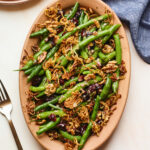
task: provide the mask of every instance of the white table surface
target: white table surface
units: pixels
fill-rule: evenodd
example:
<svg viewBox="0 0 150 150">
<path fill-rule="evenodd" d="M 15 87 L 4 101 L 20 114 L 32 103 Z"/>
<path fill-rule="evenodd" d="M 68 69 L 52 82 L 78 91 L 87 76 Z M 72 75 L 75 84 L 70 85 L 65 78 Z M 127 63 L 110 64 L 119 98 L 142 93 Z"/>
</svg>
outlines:
<svg viewBox="0 0 150 150">
<path fill-rule="evenodd" d="M 22 49 L 26 36 L 34 20 L 39 13 L 51 0 L 35 0 L 30 3 L 22 4 L 24 5 L 10 7 L 6 6 L 0 6 L 0 78 L 3 82 L 6 87 L 10 97 L 11 97 L 13 105 L 12 119 L 13 121 L 24 150 L 44 150 L 36 141 L 32 136 L 26 125 L 22 112 L 20 103 L 19 94 L 18 72 L 14 72 L 13 70 L 18 68 Z M 150 150 L 150 88 L 150 66 L 142 61 L 138 55 L 132 43 L 129 31 L 126 29 L 130 46 L 131 54 L 131 80 L 130 85 L 129 94 L 126 107 L 121 120 L 117 128 L 109 140 L 102 146 L 101 150 Z M 14 140 L 7 122 L 5 118 L 0 114 L 0 150 L 17 150 Z"/>
</svg>

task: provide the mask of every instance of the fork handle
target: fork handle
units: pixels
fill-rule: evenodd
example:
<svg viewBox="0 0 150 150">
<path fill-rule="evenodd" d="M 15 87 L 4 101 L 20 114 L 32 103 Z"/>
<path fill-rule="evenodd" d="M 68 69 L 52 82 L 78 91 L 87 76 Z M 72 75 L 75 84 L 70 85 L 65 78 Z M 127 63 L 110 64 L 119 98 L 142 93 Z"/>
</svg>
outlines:
<svg viewBox="0 0 150 150">
<path fill-rule="evenodd" d="M 20 141 L 17 135 L 15 128 L 11 119 L 8 120 L 8 121 L 12 132 L 17 146 L 18 148 L 18 150 L 23 150 L 23 149 L 21 145 Z"/>
</svg>

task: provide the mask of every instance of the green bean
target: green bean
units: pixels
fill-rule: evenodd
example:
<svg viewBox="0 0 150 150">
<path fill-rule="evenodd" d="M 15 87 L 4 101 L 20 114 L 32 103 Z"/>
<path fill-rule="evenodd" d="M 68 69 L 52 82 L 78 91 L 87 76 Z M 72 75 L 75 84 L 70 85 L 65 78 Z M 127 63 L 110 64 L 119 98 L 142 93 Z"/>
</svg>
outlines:
<svg viewBox="0 0 150 150">
<path fill-rule="evenodd" d="M 95 103 L 91 117 L 91 120 L 95 121 L 97 114 L 100 104 L 101 99 L 102 100 L 106 100 L 105 99 L 109 93 L 111 86 L 111 80 L 108 75 L 106 82 L 102 91 L 100 95 L 101 96 L 97 95 Z"/>
<path fill-rule="evenodd" d="M 31 38 L 34 37 L 40 36 L 46 33 L 50 33 L 49 32 L 46 28 L 44 28 L 40 30 L 31 34 L 30 36 Z"/>
<path fill-rule="evenodd" d="M 98 32 L 97 35 L 92 35 L 87 38 L 79 43 L 76 47 L 76 49 L 79 48 L 81 48 L 85 46 L 91 42 L 101 37 L 106 35 L 110 35 L 112 32 L 113 31 L 115 30 L 113 29 L 118 29 L 120 26 L 120 24 L 115 24 L 117 25 L 114 25 L 109 29 L 102 31 Z"/>
<path fill-rule="evenodd" d="M 79 18 L 79 25 L 83 24 L 84 22 L 84 17 L 85 15 L 83 9 Z"/>
<path fill-rule="evenodd" d="M 44 75 L 45 73 L 45 72 L 42 68 L 38 74 L 40 76 Z M 36 66 L 35 65 L 35 67 L 36 67 Z"/>
<path fill-rule="evenodd" d="M 57 42 L 57 45 L 60 45 L 62 41 L 72 35 L 76 32 L 83 29 L 84 28 L 88 27 L 89 26 L 95 22 L 96 21 L 101 21 L 108 18 L 110 15 L 106 14 L 103 15 L 98 17 L 90 20 L 87 22 L 83 24 L 78 26 L 71 31 L 62 36 Z"/>
<path fill-rule="evenodd" d="M 85 46 L 83 49 L 82 47 L 81 54 L 82 58 L 87 59 L 88 59 L 88 53 L 87 52 L 88 50 Z M 83 40 L 87 39 L 85 38 L 87 37 L 83 37 Z M 80 40 L 79 42 L 81 42 Z"/>
<path fill-rule="evenodd" d="M 99 56 L 103 61 L 105 63 L 109 62 L 111 60 L 116 56 L 116 52 L 114 51 L 106 55 L 101 52 L 99 52 L 98 56 L 99 54 Z"/>
<path fill-rule="evenodd" d="M 61 60 L 66 56 L 63 55 L 59 57 L 56 61 L 56 63 L 63 61 Z"/>
<path fill-rule="evenodd" d="M 100 104 L 100 100 L 104 100 L 108 94 L 110 90 L 111 86 L 111 80 L 108 76 L 104 87 L 100 95 L 101 96 L 97 96 L 93 110 L 91 117 L 91 120 L 95 121 L 98 109 L 99 109 Z M 92 126 L 92 122 L 90 121 L 82 137 L 81 136 L 80 145 L 78 149 L 79 150 L 81 150 L 83 147 L 87 139 L 91 133 Z"/>
<path fill-rule="evenodd" d="M 68 62 L 68 61 L 65 56 L 62 60 L 60 65 L 62 66 L 66 66 Z"/>
<path fill-rule="evenodd" d="M 69 80 L 65 82 L 63 86 L 59 86 L 61 87 L 57 88 L 56 93 L 60 93 L 63 89 L 67 87 L 73 82 L 74 82 L 78 81 L 78 77 L 74 77 L 74 78 Z"/>
<path fill-rule="evenodd" d="M 84 40 L 80 42 L 75 46 L 74 45 L 73 51 L 79 50 L 81 47 L 81 49 L 87 45 L 91 42 L 105 35 L 110 34 L 111 30 L 109 29 L 104 31 L 98 32 L 96 36 L 94 35 L 89 36 L 89 37 Z M 65 63 L 66 65 L 68 61 L 66 57 L 61 61 L 65 62 L 64 64 L 63 62 L 63 66 Z M 119 25 L 118 24 L 111 27 L 116 28 L 116 26 L 119 27 L 117 26 L 121 26 Z M 69 52 L 67 56 L 70 57 L 71 56 L 71 52 Z M 60 64 L 62 65 L 62 63 Z"/>
<path fill-rule="evenodd" d="M 110 38 L 113 34 L 121 25 L 119 24 L 115 25 L 117 26 L 112 26 L 109 28 L 110 32 L 110 34 L 105 36 L 106 37 L 102 38 L 102 44 L 105 44 Z"/>
<path fill-rule="evenodd" d="M 85 102 L 81 102 L 78 106 L 78 107 L 81 106 L 85 106 L 89 103 L 87 101 Z"/>
<path fill-rule="evenodd" d="M 39 45 L 40 49 L 41 48 L 47 43 L 48 36 L 47 36 L 43 38 Z"/>
<path fill-rule="evenodd" d="M 109 93 L 111 94 L 108 94 L 107 98 L 109 98 L 115 94 L 113 93 Z"/>
<path fill-rule="evenodd" d="M 107 79 L 102 91 L 100 95 L 100 99 L 102 100 L 106 100 L 105 99 L 109 93 L 110 91 L 112 81 L 110 77 L 108 76 L 107 75 Z"/>
<path fill-rule="evenodd" d="M 39 126 L 39 129 L 41 129 L 47 125 L 47 123 L 45 124 L 43 124 Z"/>
<path fill-rule="evenodd" d="M 109 24 L 106 22 L 102 22 L 101 25 L 101 30 L 105 30 L 105 27 Z"/>
<path fill-rule="evenodd" d="M 63 109 L 58 106 L 52 105 L 54 104 L 49 104 L 50 107 L 55 109 L 57 110 L 61 110 Z"/>
<path fill-rule="evenodd" d="M 28 75 L 34 70 L 36 66 L 34 66 L 24 71 L 25 74 Z"/>
<path fill-rule="evenodd" d="M 115 41 L 115 45 L 116 49 L 115 47 L 116 53 L 116 60 L 118 65 L 120 65 L 122 60 L 122 52 L 121 45 L 119 37 L 119 34 L 116 34 L 113 36 Z M 119 84 L 119 81 L 118 80 L 116 81 L 112 84 L 112 89 L 114 93 L 117 93 Z M 120 69 L 117 69 L 116 74 L 117 74 L 117 78 L 119 78 L 120 71 L 118 70 Z"/>
<path fill-rule="evenodd" d="M 63 87 L 64 88 L 65 88 L 71 84 L 73 82 L 74 82 L 78 81 L 78 77 L 74 77 L 74 78 L 69 80 L 66 82 L 65 83 Z"/>
<path fill-rule="evenodd" d="M 43 77 L 42 81 L 39 86 L 45 86 L 47 79 L 46 77 Z"/>
<path fill-rule="evenodd" d="M 105 60 L 106 56 L 106 55 L 101 52 L 98 53 L 100 59 Z"/>
<path fill-rule="evenodd" d="M 113 26 L 110 24 L 109 24 L 105 26 L 105 29 L 108 29 Z"/>
<path fill-rule="evenodd" d="M 40 92 L 36 97 L 38 98 L 41 97 L 45 95 L 45 91 Z"/>
<path fill-rule="evenodd" d="M 103 79 L 101 77 L 97 76 L 95 80 L 84 81 L 75 85 L 72 89 L 68 90 L 67 93 L 66 93 L 60 97 L 59 102 L 60 103 L 64 102 L 67 98 L 71 96 L 72 92 L 76 91 L 80 91 L 81 89 L 94 83 L 97 82 L 101 81 Z"/>
<path fill-rule="evenodd" d="M 72 67 L 72 62 L 70 62 L 67 66 L 67 72 L 71 71 L 70 70 L 71 65 Z M 65 56 L 64 55 L 64 57 L 65 57 Z"/>
<path fill-rule="evenodd" d="M 68 18 L 66 17 L 70 14 L 65 14 L 64 17 Z"/>
<path fill-rule="evenodd" d="M 79 145 L 78 150 L 81 150 L 83 147 L 88 138 L 91 133 L 92 126 L 92 122 L 90 121 L 82 137 L 81 138 Z"/>
<path fill-rule="evenodd" d="M 118 80 L 114 82 L 113 81 L 112 88 L 113 92 L 116 93 L 117 93 L 119 85 L 119 81 Z M 120 71 L 118 70 L 120 69 L 117 69 L 116 74 L 117 74 L 117 78 L 119 78 Z"/>
<path fill-rule="evenodd" d="M 32 86 L 30 86 L 30 91 L 35 92 L 39 92 L 45 90 L 45 86 L 36 87 Z"/>
<path fill-rule="evenodd" d="M 51 116 L 49 115 L 54 114 L 61 117 L 64 116 L 65 113 L 61 110 L 54 110 L 52 111 L 47 111 L 39 113 L 37 116 L 39 119 L 44 119 L 49 117 L 47 116 Z M 48 104 L 48 106 L 49 106 L 49 105 Z"/>
<path fill-rule="evenodd" d="M 39 92 L 44 91 L 47 85 L 46 81 L 48 80 L 44 77 L 41 83 L 38 87 L 32 86 L 30 86 L 30 91 L 35 92 Z"/>
<path fill-rule="evenodd" d="M 39 73 L 42 68 L 42 65 L 40 64 L 36 66 L 36 67 L 31 73 L 28 77 L 27 82 L 29 82 L 33 77 Z"/>
<path fill-rule="evenodd" d="M 104 56 L 106 56 L 104 60 L 105 63 L 109 62 L 111 60 L 116 56 L 116 52 L 114 51 L 106 55 Z"/>
<path fill-rule="evenodd" d="M 84 24 L 82 23 L 87 23 L 85 22 L 84 21 L 84 17 L 85 15 L 83 9 L 79 18 L 79 25 Z M 82 58 L 87 59 L 88 57 L 88 56 L 83 48 L 81 51 L 81 54 Z M 82 40 L 82 37 L 80 32 L 79 34 L 79 42 L 83 41 Z M 64 66 L 66 65 L 60 64 Z"/>
<path fill-rule="evenodd" d="M 60 130 L 59 131 L 60 133 L 63 137 L 72 141 L 76 140 L 75 139 L 79 142 L 81 138 L 81 136 L 74 136 L 70 134 L 67 132 Z"/>
<path fill-rule="evenodd" d="M 64 31 L 63 31 L 59 33 L 58 36 L 61 37 L 63 35 Z"/>
<path fill-rule="evenodd" d="M 30 60 L 24 65 L 25 66 L 18 70 L 20 71 L 24 71 L 32 67 L 33 65 L 33 60 Z"/>
<path fill-rule="evenodd" d="M 110 30 L 109 29 L 107 30 L 101 31 L 96 34 L 98 35 L 92 35 L 87 38 L 79 43 L 78 46 L 80 48 L 82 48 L 89 44 L 91 42 L 103 36 L 110 34 Z M 115 25 L 114 24 L 114 26 L 115 26 Z"/>
<path fill-rule="evenodd" d="M 63 40 L 74 34 L 76 31 L 81 30 L 82 30 L 82 29 L 87 27 L 95 22 L 95 20 L 100 21 L 108 18 L 110 15 L 106 14 L 101 16 L 100 16 L 96 18 L 89 20 L 88 22 L 78 26 L 71 31 L 67 33 L 64 35 L 59 39 L 58 40 L 55 47 L 52 48 L 47 55 L 46 59 L 48 59 L 54 55 L 57 50 L 58 50 L 59 46 Z M 61 63 L 66 65 L 68 61 L 65 57 L 62 61 L 64 61 Z M 84 42 L 83 44 L 85 44 Z"/>
<path fill-rule="evenodd" d="M 62 89 L 59 93 L 59 94 L 63 94 L 67 92 L 69 90 L 67 89 Z"/>
<path fill-rule="evenodd" d="M 96 27 L 94 27 L 89 31 L 92 32 L 96 31 Z"/>
<path fill-rule="evenodd" d="M 85 48 L 84 47 L 81 51 L 81 54 L 82 58 L 87 59 L 88 59 L 88 55 Z"/>
<path fill-rule="evenodd" d="M 59 48 L 59 45 L 57 45 L 53 47 L 49 52 L 46 57 L 46 61 L 47 60 L 53 56 Z"/>
<path fill-rule="evenodd" d="M 98 55 L 99 49 L 101 49 L 97 46 L 95 46 L 94 49 L 94 54 L 92 55 L 94 59 L 96 59 Z"/>
<path fill-rule="evenodd" d="M 91 120 L 95 121 L 97 114 L 100 104 L 100 101 L 101 99 L 99 95 L 97 95 L 95 103 L 91 117 Z"/>
<path fill-rule="evenodd" d="M 62 41 L 72 35 L 77 31 L 87 27 L 95 22 L 95 20 L 100 21 L 108 18 L 110 15 L 106 14 L 103 15 L 98 17 L 90 20 L 88 22 L 78 26 L 72 30 L 73 31 L 67 33 L 58 40 L 55 47 L 52 48 L 47 55 L 46 60 L 47 60 L 53 56 L 58 49 L 60 44 L 61 44 Z M 33 67 L 33 62 L 31 59 L 24 67 L 19 70 L 24 70 L 29 69 L 32 65 Z M 116 29 L 117 30 L 120 26 L 118 24 L 118 28 L 117 26 L 110 30 L 113 31 Z M 106 41 L 106 39 L 103 40 Z M 83 44 L 85 44 L 84 42 Z"/>
<path fill-rule="evenodd" d="M 44 45 L 43 46 L 40 50 L 40 51 L 36 53 L 33 57 L 34 59 L 33 60 L 29 60 L 25 66 L 20 69 L 21 70 L 26 70 L 30 68 L 34 65 L 35 62 L 36 64 L 36 61 L 39 55 L 40 55 L 44 52 L 42 51 L 46 51 L 50 49 L 52 45 L 49 43 L 48 43 Z"/>
<path fill-rule="evenodd" d="M 122 52 L 121 45 L 120 41 L 119 34 L 116 34 L 112 37 L 114 37 L 115 43 L 116 57 L 117 64 L 119 64 L 120 66 L 122 59 Z"/>
<path fill-rule="evenodd" d="M 61 118 L 56 118 L 56 120 L 57 121 L 53 122 L 52 121 L 48 123 L 45 125 L 44 126 L 44 127 L 40 129 L 36 132 L 37 134 L 38 135 L 39 135 L 49 130 L 54 128 L 54 126 L 55 128 L 58 123 L 59 125 L 60 119 Z"/>
<path fill-rule="evenodd" d="M 85 14 L 83 22 L 84 23 L 88 22 L 88 16 L 89 15 Z"/>
<path fill-rule="evenodd" d="M 81 90 L 83 87 L 87 85 L 87 82 L 82 82 L 80 83 L 79 83 L 74 87 L 71 89 L 66 92 L 68 93 L 66 93 L 60 97 L 59 102 L 60 103 L 61 103 L 67 99 L 69 97 L 70 97 L 72 92 Z"/>
<path fill-rule="evenodd" d="M 88 68 L 95 68 L 97 63 L 95 62 L 97 61 L 94 61 L 81 67 L 80 72 L 81 73 Z"/>
<path fill-rule="evenodd" d="M 78 9 L 79 5 L 79 4 L 80 3 L 76 2 L 71 12 L 70 13 L 67 17 L 68 20 L 72 19 L 75 15 Z"/>
<path fill-rule="evenodd" d="M 42 54 L 44 50 L 45 51 L 49 50 L 49 49 L 53 46 L 49 43 L 47 43 L 41 47 L 40 51 L 36 53 L 33 57 L 34 57 L 34 60 L 37 60 L 38 56 Z"/>
<path fill-rule="evenodd" d="M 82 37 L 80 32 L 79 35 L 79 42 L 82 41 Z"/>
<path fill-rule="evenodd" d="M 39 111 L 39 110 L 47 108 L 49 105 L 50 104 L 56 104 L 58 101 L 60 97 L 61 96 L 57 96 L 57 97 L 53 99 L 50 101 L 44 103 L 38 106 L 34 109 L 35 112 Z"/>
<path fill-rule="evenodd" d="M 46 76 L 49 82 L 50 80 L 51 82 L 51 74 L 50 70 L 47 69 L 46 72 Z"/>
<path fill-rule="evenodd" d="M 84 17 L 84 11 L 82 11 L 81 16 L 79 19 L 79 23 L 80 25 L 87 22 L 88 20 L 88 16 L 86 14 Z M 82 58 L 87 59 L 88 59 L 88 55 L 86 51 L 86 48 L 82 48 L 81 53 Z M 82 40 L 79 40 L 80 43 Z M 84 40 L 86 37 L 83 38 L 83 39 Z M 80 20 L 81 20 L 81 21 L 80 22 Z M 81 34 L 80 35 L 81 37 Z"/>
<path fill-rule="evenodd" d="M 82 75 L 83 74 L 84 75 L 91 74 L 93 72 L 89 71 L 83 71 Z"/>
</svg>

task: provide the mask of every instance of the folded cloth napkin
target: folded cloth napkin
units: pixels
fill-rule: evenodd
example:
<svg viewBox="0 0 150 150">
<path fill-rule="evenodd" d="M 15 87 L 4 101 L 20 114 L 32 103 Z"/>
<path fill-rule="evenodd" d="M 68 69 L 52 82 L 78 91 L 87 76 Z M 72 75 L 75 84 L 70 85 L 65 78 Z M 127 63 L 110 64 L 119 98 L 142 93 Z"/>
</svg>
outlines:
<svg viewBox="0 0 150 150">
<path fill-rule="evenodd" d="M 102 0 L 105 2 L 114 10 L 121 20 L 126 22 L 127 23 L 128 23 L 131 33 L 132 38 L 136 49 L 138 53 L 144 61 L 150 64 L 150 0 Z"/>
</svg>

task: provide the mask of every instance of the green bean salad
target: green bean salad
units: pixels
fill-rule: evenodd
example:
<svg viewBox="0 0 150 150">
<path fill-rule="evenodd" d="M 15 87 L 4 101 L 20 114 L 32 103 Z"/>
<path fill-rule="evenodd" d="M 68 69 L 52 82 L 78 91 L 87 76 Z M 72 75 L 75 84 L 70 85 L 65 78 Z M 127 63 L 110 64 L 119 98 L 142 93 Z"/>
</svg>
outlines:
<svg viewBox="0 0 150 150">
<path fill-rule="evenodd" d="M 39 125 L 39 130 L 36 132 L 38 136 L 45 133 L 49 136 L 51 140 L 59 140 L 63 142 L 66 150 L 75 149 L 81 150 L 89 137 L 95 134 L 98 135 L 102 129 L 107 123 L 114 110 L 114 106 L 117 102 L 117 101 L 121 96 L 118 92 L 119 80 L 123 79 L 126 72 L 125 64 L 122 58 L 122 51 L 120 37 L 117 31 L 121 25 L 119 24 L 113 24 L 113 16 L 109 13 L 99 15 L 90 8 L 81 7 L 78 2 L 69 10 L 63 10 L 60 4 L 54 7 L 47 8 L 45 11 L 46 20 L 42 24 L 38 24 L 33 32 L 31 33 L 30 38 L 37 38 L 38 42 L 31 47 L 33 54 L 32 56 L 27 55 L 22 59 L 23 67 L 18 71 L 23 71 L 27 77 L 27 82 L 31 83 L 28 94 L 28 101 L 27 109 L 32 121 Z"/>
</svg>

